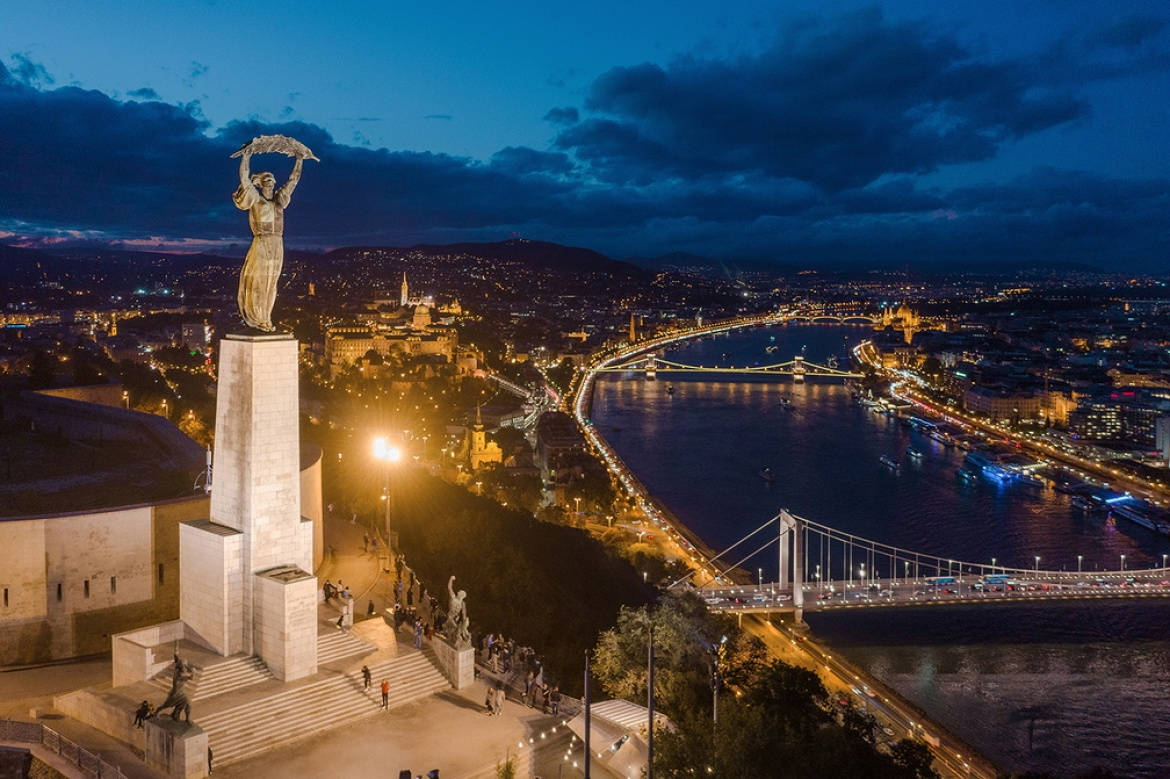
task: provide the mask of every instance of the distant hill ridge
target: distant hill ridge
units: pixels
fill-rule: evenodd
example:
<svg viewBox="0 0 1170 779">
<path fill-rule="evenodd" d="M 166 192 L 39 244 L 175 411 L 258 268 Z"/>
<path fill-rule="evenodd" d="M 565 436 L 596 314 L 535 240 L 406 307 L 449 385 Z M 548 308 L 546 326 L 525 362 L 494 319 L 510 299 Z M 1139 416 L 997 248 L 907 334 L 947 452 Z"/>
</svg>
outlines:
<svg viewBox="0 0 1170 779">
<path fill-rule="evenodd" d="M 501 261 L 516 261 L 528 266 L 577 272 L 583 271 L 604 272 L 638 272 L 640 268 L 630 263 L 616 260 L 591 249 L 569 246 L 548 242 L 517 238 L 496 242 L 467 242 L 448 244 L 419 244 L 408 247 L 367 246 L 339 248 L 328 252 L 326 256 L 339 255 L 350 255 L 358 251 L 383 250 L 397 253 L 418 252 L 429 254 L 466 254 Z"/>
</svg>

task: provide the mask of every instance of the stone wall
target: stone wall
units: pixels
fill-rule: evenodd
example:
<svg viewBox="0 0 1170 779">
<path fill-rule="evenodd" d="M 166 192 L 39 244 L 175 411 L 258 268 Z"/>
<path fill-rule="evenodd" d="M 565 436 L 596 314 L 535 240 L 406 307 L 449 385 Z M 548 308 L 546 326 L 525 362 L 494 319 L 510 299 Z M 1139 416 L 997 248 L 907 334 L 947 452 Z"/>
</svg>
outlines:
<svg viewBox="0 0 1170 779">
<path fill-rule="evenodd" d="M 138 506 L 46 516 L 0 519 L 0 595 L 8 589 L 8 606 L 0 599 L 0 666 L 32 663 L 109 651 L 112 635 L 180 617 L 179 526 L 185 522 L 208 518 L 209 498 L 201 493 L 189 497 Z M 322 524 L 320 450 L 315 448 L 302 458 L 301 491 L 307 502 L 302 508 L 304 519 L 298 525 L 298 547 L 312 549 L 312 559 L 303 554 L 292 561 L 308 570 L 320 562 Z M 232 628 L 242 636 L 242 621 Z M 89 580 L 90 596 L 85 597 L 85 580 Z"/>
<path fill-rule="evenodd" d="M 207 496 L 199 495 L 158 504 L 36 518 L 0 520 L 0 587 L 10 590 L 7 609 L 0 599 L 0 665 L 21 664 L 109 651 L 111 635 L 145 625 L 178 618 L 178 523 L 207 515 Z"/>
</svg>

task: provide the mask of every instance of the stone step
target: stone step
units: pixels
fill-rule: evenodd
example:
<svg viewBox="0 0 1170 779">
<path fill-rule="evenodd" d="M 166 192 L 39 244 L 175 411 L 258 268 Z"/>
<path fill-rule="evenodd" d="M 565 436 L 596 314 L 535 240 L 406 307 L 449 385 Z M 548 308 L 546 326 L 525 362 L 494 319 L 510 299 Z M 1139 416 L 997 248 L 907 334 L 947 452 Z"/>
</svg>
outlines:
<svg viewBox="0 0 1170 779">
<path fill-rule="evenodd" d="M 254 656 L 231 659 L 195 670 L 194 677 L 189 681 L 186 689 L 189 698 L 192 702 L 202 700 L 257 683 L 272 680 L 273 676 L 262 660 Z M 164 692 L 169 692 L 173 674 L 169 669 L 150 680 L 151 684 Z"/>
<path fill-rule="evenodd" d="M 339 630 L 335 633 L 329 633 L 317 636 L 318 665 L 324 664 L 348 657 L 367 654 L 376 650 L 375 646 L 355 637 L 348 633 Z"/>
<path fill-rule="evenodd" d="M 427 653 L 413 653 L 371 666 L 373 682 L 369 691 L 361 690 L 361 672 L 352 672 L 315 681 L 272 696 L 198 718 L 198 723 L 207 733 L 218 763 L 227 764 L 260 754 L 280 744 L 288 743 L 380 711 L 380 682 L 383 677 L 391 680 L 390 707 L 396 707 L 450 687 L 436 666 L 428 649 Z"/>
</svg>

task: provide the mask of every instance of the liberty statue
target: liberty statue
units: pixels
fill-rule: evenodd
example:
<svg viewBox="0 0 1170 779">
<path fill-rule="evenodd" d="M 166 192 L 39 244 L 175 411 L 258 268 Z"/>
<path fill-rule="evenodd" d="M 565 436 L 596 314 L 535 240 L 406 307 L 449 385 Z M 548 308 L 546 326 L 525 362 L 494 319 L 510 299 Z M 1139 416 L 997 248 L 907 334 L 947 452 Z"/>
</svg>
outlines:
<svg viewBox="0 0 1170 779">
<path fill-rule="evenodd" d="M 253 238 L 240 275 L 237 300 L 240 314 L 248 327 L 267 332 L 275 331 L 271 316 L 284 257 L 283 238 L 283 214 L 300 179 L 304 159 L 318 159 L 304 144 L 282 135 L 257 136 L 233 155 L 241 157 L 239 172 L 239 186 L 233 195 L 233 201 L 237 208 L 248 211 Z M 292 172 L 284 185 L 276 190 L 276 176 L 268 171 L 253 173 L 249 170 L 252 154 L 271 152 L 282 153 L 296 158 Z"/>
</svg>

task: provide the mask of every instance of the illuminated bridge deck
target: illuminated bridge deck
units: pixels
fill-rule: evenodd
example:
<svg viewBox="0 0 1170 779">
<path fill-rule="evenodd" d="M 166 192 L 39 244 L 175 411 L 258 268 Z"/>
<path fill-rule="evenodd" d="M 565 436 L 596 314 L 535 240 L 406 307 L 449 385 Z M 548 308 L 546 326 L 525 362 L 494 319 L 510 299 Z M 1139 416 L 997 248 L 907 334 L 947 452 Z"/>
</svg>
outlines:
<svg viewBox="0 0 1170 779">
<path fill-rule="evenodd" d="M 1099 577 L 1087 574 L 1020 580 L 1015 590 L 996 583 L 981 591 L 974 589 L 979 577 L 956 578 L 955 584 L 928 585 L 924 580 L 884 579 L 865 583 L 825 584 L 806 583 L 803 587 L 803 608 L 807 611 L 859 608 L 1008 603 L 1025 603 L 1039 601 L 1083 599 L 1154 598 L 1170 597 L 1170 580 L 1165 570 L 1127 572 L 1125 577 Z M 729 613 L 769 613 L 793 610 L 791 588 L 779 588 L 769 582 L 761 586 L 705 587 L 698 591 L 712 611 Z"/>
</svg>

